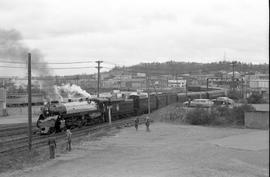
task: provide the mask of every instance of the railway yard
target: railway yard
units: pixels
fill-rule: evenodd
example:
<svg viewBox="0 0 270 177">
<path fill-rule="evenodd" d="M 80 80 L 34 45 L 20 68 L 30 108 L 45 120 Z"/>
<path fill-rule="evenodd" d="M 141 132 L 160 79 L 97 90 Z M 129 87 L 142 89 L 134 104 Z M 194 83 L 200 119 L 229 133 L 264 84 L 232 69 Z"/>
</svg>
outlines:
<svg viewBox="0 0 270 177">
<path fill-rule="evenodd" d="M 269 177 L 269 59 L 266 41 L 267 19 L 265 15 L 269 10 L 265 1 L 260 2 L 248 0 L 238 1 L 195 1 L 196 5 L 191 1 L 132 1 L 68 1 L 64 3 L 59 1 L 29 0 L 29 2 L 1 0 L 0 5 L 1 22 L 0 33 L 0 177 Z"/>
<path fill-rule="evenodd" d="M 59 104 L 48 104 L 43 107 L 37 106 L 32 106 L 33 110 L 32 115 L 33 119 L 32 130 L 32 151 L 28 152 L 29 147 L 27 117 L 27 107 L 9 107 L 10 116 L 2 119 L 0 126 L 0 172 L 2 176 L 75 176 L 178 176 L 182 174 L 188 176 L 266 176 L 269 162 L 267 158 L 269 148 L 267 144 L 268 136 L 265 131 L 226 127 L 204 127 L 187 125 L 182 119 L 186 113 L 196 108 L 183 106 L 184 94 L 162 94 L 152 96 L 147 104 L 148 99 L 137 96 L 133 96 L 128 100 L 97 99 Z M 66 137 L 64 129 L 60 129 L 61 120 L 65 120 L 65 128 L 72 128 L 72 143 L 73 149 L 70 153 L 66 151 Z M 48 139 L 52 135 L 57 141 L 56 159 L 50 161 L 48 149 Z M 151 120 L 150 132 L 146 131 L 145 122 L 149 104 L 152 111 L 149 115 Z M 209 92 L 212 98 L 224 95 L 223 89 Z M 191 98 L 205 97 L 206 93 L 188 93 Z M 134 121 L 137 116 L 140 120 L 139 131 L 134 129 Z M 60 169 L 72 169 L 64 171 Z M 236 164 L 240 167 L 235 169 Z M 175 114 L 177 109 L 179 114 Z"/>
<path fill-rule="evenodd" d="M 24 164 L 20 166 L 5 166 L 4 160 L 10 160 L 11 157 L 18 157 L 17 162 L 21 163 L 21 154 L 27 154 L 27 132 L 25 128 L 26 124 L 14 124 L 7 126 L 0 125 L 1 155 L 1 176 L 5 177 L 12 176 L 14 177 L 21 176 L 39 177 L 46 176 L 50 177 L 57 176 L 154 176 L 235 176 L 239 177 L 260 176 L 268 176 L 269 155 L 268 136 L 267 131 L 238 128 L 222 127 L 207 127 L 186 125 L 167 122 L 168 123 L 160 122 L 162 116 L 170 110 L 170 106 L 168 106 L 152 112 L 150 116 L 154 122 L 150 125 L 151 132 L 146 132 L 143 122 L 145 115 L 139 116 L 141 124 L 137 133 L 133 125 L 135 117 L 114 121 L 110 127 L 107 123 L 73 130 L 73 150 L 68 153 L 65 150 L 64 137 L 63 133 L 56 134 L 57 146 L 58 144 L 56 159 L 50 161 L 48 157 L 47 136 L 33 135 L 33 157 Z"/>
</svg>

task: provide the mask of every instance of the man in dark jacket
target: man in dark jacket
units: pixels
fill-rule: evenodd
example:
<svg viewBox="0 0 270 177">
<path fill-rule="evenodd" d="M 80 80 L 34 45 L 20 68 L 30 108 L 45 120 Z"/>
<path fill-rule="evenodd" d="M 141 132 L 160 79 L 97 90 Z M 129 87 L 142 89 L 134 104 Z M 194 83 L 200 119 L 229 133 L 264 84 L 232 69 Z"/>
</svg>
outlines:
<svg viewBox="0 0 270 177">
<path fill-rule="evenodd" d="M 72 134 L 69 128 L 66 130 L 66 136 L 67 144 L 67 148 L 65 148 L 69 151 L 71 151 L 71 136 Z"/>
<path fill-rule="evenodd" d="M 136 132 L 138 130 L 139 120 L 138 116 L 135 120 L 135 124 Z"/>
<path fill-rule="evenodd" d="M 55 137 L 54 139 L 53 135 L 50 135 L 48 141 L 50 155 L 50 159 L 54 159 L 55 157 L 56 142 Z"/>
<path fill-rule="evenodd" d="M 149 133 L 150 130 L 149 128 L 150 126 L 150 120 L 149 116 L 146 116 L 146 122 L 145 120 L 146 129 Z"/>
</svg>

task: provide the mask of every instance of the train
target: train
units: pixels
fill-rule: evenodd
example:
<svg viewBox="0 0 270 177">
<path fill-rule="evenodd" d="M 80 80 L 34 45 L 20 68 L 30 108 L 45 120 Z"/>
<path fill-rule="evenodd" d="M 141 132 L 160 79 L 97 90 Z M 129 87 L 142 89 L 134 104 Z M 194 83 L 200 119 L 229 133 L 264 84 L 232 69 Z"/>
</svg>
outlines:
<svg viewBox="0 0 270 177">
<path fill-rule="evenodd" d="M 67 128 L 71 129 L 77 127 L 81 127 L 100 123 L 109 122 L 109 111 L 111 116 L 111 121 L 122 119 L 127 117 L 140 115 L 148 113 L 148 97 L 142 97 L 138 95 L 130 95 L 127 99 L 117 98 L 87 98 L 84 100 L 74 102 L 60 103 L 49 103 L 45 105 L 41 108 L 42 112 L 39 117 L 37 121 L 37 126 L 40 131 L 40 134 L 49 134 L 62 131 Z M 158 109 L 173 103 L 178 102 L 183 102 L 187 100 L 187 97 L 192 99 L 199 98 L 211 98 L 211 99 L 227 95 L 225 90 L 213 90 L 208 92 L 200 92 L 178 93 L 168 93 L 150 94 L 150 110 L 151 112 Z"/>
</svg>

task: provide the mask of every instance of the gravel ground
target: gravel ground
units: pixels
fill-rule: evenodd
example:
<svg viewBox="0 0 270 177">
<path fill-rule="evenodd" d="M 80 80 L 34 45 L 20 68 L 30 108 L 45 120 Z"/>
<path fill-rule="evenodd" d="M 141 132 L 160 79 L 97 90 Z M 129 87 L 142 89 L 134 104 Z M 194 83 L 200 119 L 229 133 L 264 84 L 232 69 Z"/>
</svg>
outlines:
<svg viewBox="0 0 270 177">
<path fill-rule="evenodd" d="M 229 128 L 221 128 L 184 125 L 179 125 L 155 122 L 151 126 L 151 131 L 146 133 L 144 125 L 140 125 L 139 130 L 136 132 L 134 127 L 130 127 L 119 130 L 113 129 L 104 136 L 93 140 L 93 138 L 87 137 L 78 143 L 73 145 L 73 149 L 70 153 L 61 154 L 55 159 L 34 167 L 0 174 L 1 177 L 58 177 L 62 176 L 69 177 L 153 177 L 177 177 L 181 176 L 186 177 L 235 177 L 264 177 L 268 176 L 269 170 L 269 149 L 268 142 L 259 150 L 249 150 L 238 148 L 232 148 L 228 146 L 222 146 L 221 140 L 227 137 L 239 137 L 241 142 L 241 135 L 259 132 L 258 130 Z M 217 140 L 221 145 L 214 144 Z M 264 136 L 268 136 L 267 132 Z"/>
</svg>

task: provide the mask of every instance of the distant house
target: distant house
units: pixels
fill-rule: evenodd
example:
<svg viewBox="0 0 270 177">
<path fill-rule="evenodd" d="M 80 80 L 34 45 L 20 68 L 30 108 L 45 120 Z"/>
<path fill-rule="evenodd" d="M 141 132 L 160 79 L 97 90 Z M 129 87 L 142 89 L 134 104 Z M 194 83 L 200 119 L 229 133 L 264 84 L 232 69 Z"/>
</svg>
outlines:
<svg viewBox="0 0 270 177">
<path fill-rule="evenodd" d="M 0 88 L 0 116 L 6 116 L 7 115 L 6 108 L 6 89 L 2 88 Z"/>
<path fill-rule="evenodd" d="M 229 72 L 227 75 L 229 76 L 227 77 L 233 77 L 234 76 L 236 78 L 240 78 L 241 76 L 242 75 L 238 72 L 237 71 L 233 72 Z"/>
<path fill-rule="evenodd" d="M 251 91 L 268 92 L 269 92 L 269 74 L 254 74 L 256 75 L 252 75 L 246 76 L 246 80 L 247 84 L 251 90 Z"/>
<path fill-rule="evenodd" d="M 168 87 L 173 88 L 186 88 L 186 80 L 168 80 Z"/>
</svg>

